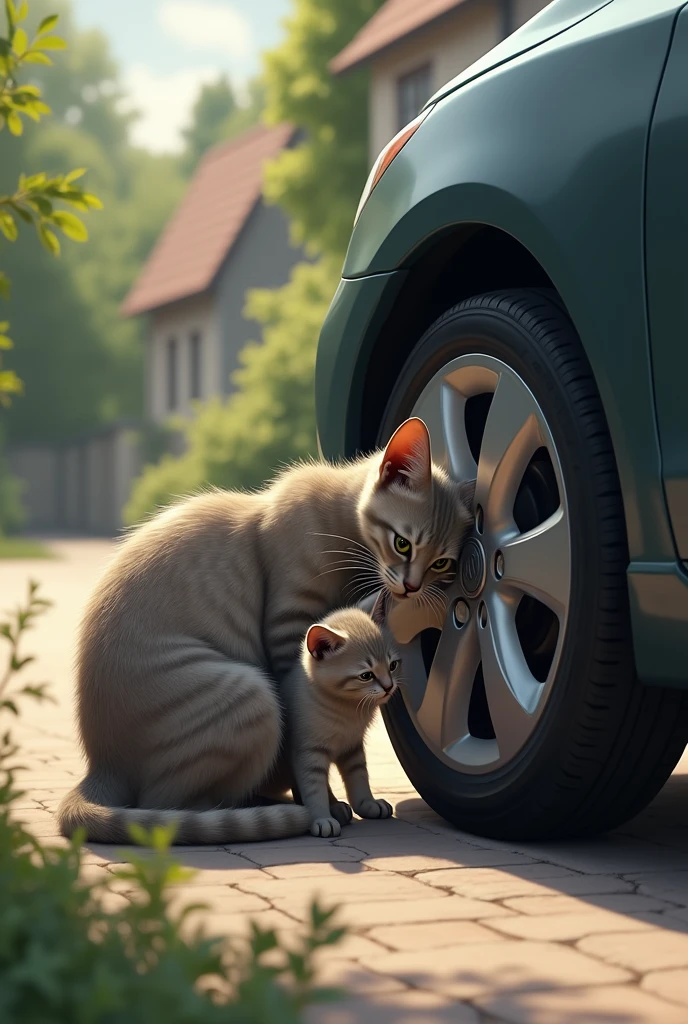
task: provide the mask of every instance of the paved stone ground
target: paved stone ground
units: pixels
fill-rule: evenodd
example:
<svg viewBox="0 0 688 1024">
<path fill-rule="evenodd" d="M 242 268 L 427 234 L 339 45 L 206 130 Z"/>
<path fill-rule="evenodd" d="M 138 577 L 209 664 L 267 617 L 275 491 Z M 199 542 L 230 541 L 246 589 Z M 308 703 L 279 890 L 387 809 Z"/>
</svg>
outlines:
<svg viewBox="0 0 688 1024">
<path fill-rule="evenodd" d="M 352 929 L 349 939 L 325 957 L 323 979 L 344 985 L 352 997 L 346 1004 L 311 1013 L 310 1024 L 426 1024 L 430 1022 L 536 1024 L 688 1022 L 688 758 L 684 760 L 654 804 L 624 829 L 593 841 L 531 846 L 488 841 L 451 829 L 419 799 L 396 761 L 381 725 L 369 738 L 369 760 L 374 792 L 396 804 L 396 818 L 381 822 L 354 822 L 336 842 L 305 837 L 280 843 L 180 850 L 180 860 L 199 870 L 194 882 L 180 888 L 179 899 L 207 902 L 206 924 L 214 934 L 241 934 L 249 915 L 288 934 L 298 926 L 313 893 L 342 904 L 342 916 Z M 0 562 L 0 609 L 23 596 L 29 575 L 39 579 L 56 605 L 31 637 L 26 650 L 40 654 L 32 679 L 52 681 L 59 706 L 30 707 L 17 731 L 29 770 L 21 783 L 29 790 L 21 805 L 22 817 L 45 840 L 56 836 L 53 812 L 63 792 L 77 781 L 82 769 L 71 717 L 71 663 L 75 630 L 85 600 L 112 548 L 101 541 L 57 541 L 53 545 L 60 559 L 40 562 Z M 93 845 L 86 858 L 86 870 L 96 876 L 112 869 L 117 851 Z"/>
</svg>

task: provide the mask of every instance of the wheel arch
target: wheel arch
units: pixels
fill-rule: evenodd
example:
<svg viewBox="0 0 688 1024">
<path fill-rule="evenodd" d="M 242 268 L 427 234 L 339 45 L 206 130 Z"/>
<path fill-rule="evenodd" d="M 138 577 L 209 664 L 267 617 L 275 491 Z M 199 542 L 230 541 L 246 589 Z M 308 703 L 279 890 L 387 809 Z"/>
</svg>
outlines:
<svg viewBox="0 0 688 1024">
<path fill-rule="evenodd" d="M 376 446 L 380 420 L 393 386 L 396 375 L 389 370 L 390 358 L 396 366 L 405 361 L 424 332 L 445 310 L 465 298 L 494 290 L 521 288 L 540 288 L 553 292 L 563 306 L 563 301 L 547 271 L 526 246 L 507 231 L 484 223 L 470 222 L 456 225 L 436 233 L 415 250 L 406 262 L 404 282 L 388 315 L 361 356 L 363 364 L 358 367 L 359 378 L 364 382 L 359 423 L 352 426 L 360 449 L 368 450 Z"/>
</svg>

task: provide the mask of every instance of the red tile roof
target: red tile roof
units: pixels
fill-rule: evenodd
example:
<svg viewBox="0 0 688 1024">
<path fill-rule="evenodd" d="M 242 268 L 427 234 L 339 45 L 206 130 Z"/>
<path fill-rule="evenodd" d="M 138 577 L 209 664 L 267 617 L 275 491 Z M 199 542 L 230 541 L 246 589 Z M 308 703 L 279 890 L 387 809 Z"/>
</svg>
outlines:
<svg viewBox="0 0 688 1024">
<path fill-rule="evenodd" d="M 294 130 L 288 124 L 273 128 L 257 127 L 235 140 L 220 144 L 208 152 L 200 163 L 181 203 L 160 237 L 122 306 L 125 315 L 136 315 L 207 290 L 261 195 L 263 164 L 277 155 L 288 142 Z"/>
<path fill-rule="evenodd" d="M 361 64 L 376 54 L 434 21 L 461 5 L 465 0 L 387 0 L 384 4 L 359 31 L 353 39 L 330 63 L 330 69 L 335 75 Z"/>
</svg>

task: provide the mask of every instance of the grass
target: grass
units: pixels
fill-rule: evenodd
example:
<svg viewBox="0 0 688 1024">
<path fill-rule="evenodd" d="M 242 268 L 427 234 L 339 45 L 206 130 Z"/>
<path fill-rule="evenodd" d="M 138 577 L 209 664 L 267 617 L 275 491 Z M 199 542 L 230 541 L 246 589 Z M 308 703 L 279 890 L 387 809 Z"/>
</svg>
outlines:
<svg viewBox="0 0 688 1024">
<path fill-rule="evenodd" d="M 4 537 L 0 536 L 0 560 L 5 559 L 43 559 L 55 557 L 53 552 L 43 544 L 36 540 L 30 538 L 20 537 Z"/>
</svg>

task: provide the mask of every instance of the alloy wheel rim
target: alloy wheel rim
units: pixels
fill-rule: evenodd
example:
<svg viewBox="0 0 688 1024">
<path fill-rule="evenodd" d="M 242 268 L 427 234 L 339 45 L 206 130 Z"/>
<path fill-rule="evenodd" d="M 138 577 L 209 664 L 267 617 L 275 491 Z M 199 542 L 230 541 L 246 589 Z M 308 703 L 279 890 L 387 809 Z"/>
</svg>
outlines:
<svg viewBox="0 0 688 1024">
<path fill-rule="evenodd" d="M 396 604 L 389 611 L 389 624 L 402 651 L 404 679 L 403 698 L 419 733 L 435 755 L 455 770 L 476 775 L 493 771 L 510 762 L 533 735 L 552 691 L 566 632 L 570 600 L 571 568 L 569 513 L 560 459 L 542 409 L 523 379 L 503 361 L 476 352 L 456 358 L 444 366 L 424 388 L 412 411 L 429 425 L 434 460 L 456 480 L 476 480 L 473 508 L 476 523 L 460 554 L 455 580 L 445 591 L 446 605 L 441 613 L 428 605 Z"/>
</svg>

